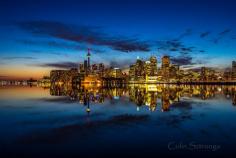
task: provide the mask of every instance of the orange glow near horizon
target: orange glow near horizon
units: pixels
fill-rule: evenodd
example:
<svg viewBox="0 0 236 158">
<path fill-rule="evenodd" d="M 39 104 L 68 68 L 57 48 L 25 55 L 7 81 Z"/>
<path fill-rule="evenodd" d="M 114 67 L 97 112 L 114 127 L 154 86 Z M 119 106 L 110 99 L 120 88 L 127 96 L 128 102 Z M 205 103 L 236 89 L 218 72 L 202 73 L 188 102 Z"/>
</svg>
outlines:
<svg viewBox="0 0 236 158">
<path fill-rule="evenodd" d="M 0 68 L 0 76 L 4 76 L 0 79 L 30 79 L 28 78 L 39 79 L 43 77 L 44 76 L 48 76 L 50 74 L 50 70 L 52 69 L 46 68 L 33 67 L 27 66 L 5 66 Z"/>
</svg>

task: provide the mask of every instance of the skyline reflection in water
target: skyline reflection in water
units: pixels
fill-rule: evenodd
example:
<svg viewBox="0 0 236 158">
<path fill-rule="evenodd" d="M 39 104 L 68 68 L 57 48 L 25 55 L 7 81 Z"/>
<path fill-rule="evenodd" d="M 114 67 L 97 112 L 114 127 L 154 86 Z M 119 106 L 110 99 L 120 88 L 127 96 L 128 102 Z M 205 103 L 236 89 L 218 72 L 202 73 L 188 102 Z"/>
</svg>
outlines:
<svg viewBox="0 0 236 158">
<path fill-rule="evenodd" d="M 205 150 L 211 154 L 216 155 L 234 152 L 233 148 L 236 144 L 236 125 L 234 121 L 236 118 L 236 86 L 210 85 L 170 85 L 131 84 L 117 88 L 104 88 L 92 85 L 87 85 L 78 87 L 66 86 L 57 86 L 48 88 L 15 86 L 17 87 L 0 87 L 0 126 L 0 155 L 14 157 L 15 155 L 34 157 L 44 157 L 45 155 L 56 156 L 89 156 L 106 155 L 113 156 L 136 155 L 143 156 L 147 155 L 184 153 L 189 152 L 187 149 L 180 149 L 182 144 L 193 144 L 214 145 L 218 147 L 212 154 L 207 148 Z M 167 147 L 171 142 L 171 149 L 176 148 L 174 152 Z M 202 150 L 197 150 L 192 154 L 202 153 Z"/>
<path fill-rule="evenodd" d="M 76 101 L 80 101 L 78 102 L 85 105 L 89 105 L 90 102 L 99 103 L 103 103 L 106 99 L 110 100 L 114 99 L 118 99 L 123 96 L 128 97 L 130 101 L 136 104 L 138 110 L 143 106 L 147 106 L 150 111 L 156 111 L 157 106 L 161 106 L 161 111 L 169 111 L 171 105 L 176 103 L 181 102 L 181 98 L 188 98 L 205 100 L 212 99 L 217 96 L 221 95 L 221 96 L 232 100 L 232 105 L 235 106 L 236 104 L 236 86 L 214 85 L 188 85 L 162 84 L 158 85 L 154 84 L 127 84 L 129 85 L 124 85 L 120 87 L 106 88 L 94 86 L 90 86 L 68 87 L 58 86 L 50 87 L 50 95 L 55 96 L 68 96 L 71 100 Z"/>
</svg>

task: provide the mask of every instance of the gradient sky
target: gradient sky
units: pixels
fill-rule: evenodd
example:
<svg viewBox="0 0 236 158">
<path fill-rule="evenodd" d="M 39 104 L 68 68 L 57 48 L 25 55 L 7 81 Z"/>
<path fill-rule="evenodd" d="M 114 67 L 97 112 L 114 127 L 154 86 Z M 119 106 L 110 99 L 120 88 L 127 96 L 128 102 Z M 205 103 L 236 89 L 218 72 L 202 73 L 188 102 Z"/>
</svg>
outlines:
<svg viewBox="0 0 236 158">
<path fill-rule="evenodd" d="M 184 68 L 197 68 L 202 66 L 206 66 L 218 68 L 226 68 L 231 66 L 231 61 L 236 59 L 236 12 L 235 10 L 236 2 L 227 0 L 217 1 L 198 0 L 194 1 L 186 0 L 164 0 L 126 1 L 122 0 L 116 1 L 73 1 L 69 0 L 51 1 L 36 0 L 32 1 L 17 0 L 13 1 L 6 0 L 0 2 L 0 79 L 9 78 L 28 78 L 30 77 L 39 78 L 45 75 L 49 75 L 50 69 L 63 69 L 77 66 L 77 63 L 82 62 L 86 56 L 87 48 L 91 49 L 93 63 L 103 62 L 114 67 L 127 68 L 131 64 L 135 62 L 137 56 L 146 60 L 152 55 L 156 55 L 159 63 L 162 56 L 168 54 L 171 58 L 173 63 L 181 65 Z"/>
</svg>

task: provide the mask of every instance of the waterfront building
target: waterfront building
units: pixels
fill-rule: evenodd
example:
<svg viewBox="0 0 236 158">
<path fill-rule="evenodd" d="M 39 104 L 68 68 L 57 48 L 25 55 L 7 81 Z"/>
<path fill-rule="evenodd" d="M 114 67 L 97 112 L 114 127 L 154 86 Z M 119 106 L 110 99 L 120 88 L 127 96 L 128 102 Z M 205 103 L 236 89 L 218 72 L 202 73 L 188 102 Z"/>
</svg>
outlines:
<svg viewBox="0 0 236 158">
<path fill-rule="evenodd" d="M 122 70 L 119 68 L 113 68 L 111 72 L 111 77 L 116 78 L 122 78 Z"/>
</svg>

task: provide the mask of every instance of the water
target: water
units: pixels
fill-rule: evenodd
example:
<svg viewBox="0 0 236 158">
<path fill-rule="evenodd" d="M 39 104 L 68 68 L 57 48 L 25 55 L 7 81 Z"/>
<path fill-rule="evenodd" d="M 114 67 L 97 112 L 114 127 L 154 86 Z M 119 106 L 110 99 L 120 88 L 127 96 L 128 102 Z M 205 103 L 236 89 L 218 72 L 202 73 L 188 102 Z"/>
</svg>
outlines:
<svg viewBox="0 0 236 158">
<path fill-rule="evenodd" d="M 144 85 L 130 85 L 124 88 L 103 88 L 95 87 L 65 88 L 58 88 L 45 89 L 38 87 L 1 87 L 0 90 L 0 155 L 7 156 L 41 157 L 50 156 L 103 156 L 145 156 L 165 154 L 165 155 L 186 154 L 199 155 L 203 154 L 212 155 L 225 155 L 234 153 L 236 142 L 236 86 L 208 86 Z"/>
</svg>

